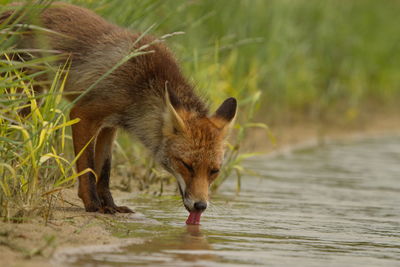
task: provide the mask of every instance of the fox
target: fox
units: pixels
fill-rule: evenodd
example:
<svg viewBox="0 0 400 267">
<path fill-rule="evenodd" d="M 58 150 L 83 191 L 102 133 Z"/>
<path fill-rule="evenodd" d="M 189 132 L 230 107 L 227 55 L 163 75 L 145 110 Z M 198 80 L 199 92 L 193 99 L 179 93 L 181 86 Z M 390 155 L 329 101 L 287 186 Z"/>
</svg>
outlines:
<svg viewBox="0 0 400 267">
<path fill-rule="evenodd" d="M 69 113 L 70 119 L 78 118 L 79 122 L 71 126 L 74 151 L 76 155 L 81 154 L 75 163 L 78 174 L 88 168 L 94 170 L 79 176 L 78 194 L 87 212 L 114 213 L 133 213 L 130 207 L 116 205 L 110 190 L 110 178 L 113 144 L 118 128 L 127 131 L 144 145 L 158 164 L 175 177 L 184 207 L 189 211 L 192 224 L 198 222 L 200 214 L 206 209 L 209 203 L 210 186 L 218 176 L 223 164 L 226 140 L 237 112 L 237 100 L 232 97 L 227 98 L 212 114 L 209 110 L 209 106 L 204 99 L 197 94 L 195 88 L 183 74 L 177 59 L 164 42 L 157 42 L 154 36 L 135 33 L 107 21 L 92 11 L 82 7 L 61 2 L 54 2 L 38 14 L 34 22 L 50 31 L 39 31 L 29 27 L 17 43 L 18 48 L 40 49 L 44 42 L 52 50 L 68 56 L 71 62 L 64 90 L 66 100 L 75 102 Z M 102 76 L 111 69 L 134 49 L 143 48 L 142 53 L 129 59 L 101 80 Z M 0 21 L 6 21 L 15 11 L 11 10 L 1 14 Z M 37 41 L 39 37 L 45 38 L 46 42 Z"/>
</svg>

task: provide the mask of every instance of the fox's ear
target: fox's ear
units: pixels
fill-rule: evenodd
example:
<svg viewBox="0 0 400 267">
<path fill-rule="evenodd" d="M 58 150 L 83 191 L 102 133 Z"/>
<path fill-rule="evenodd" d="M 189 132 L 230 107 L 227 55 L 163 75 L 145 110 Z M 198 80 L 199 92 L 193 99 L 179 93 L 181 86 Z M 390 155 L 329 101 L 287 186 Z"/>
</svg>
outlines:
<svg viewBox="0 0 400 267">
<path fill-rule="evenodd" d="M 214 115 L 211 118 L 214 123 L 220 128 L 224 128 L 232 122 L 236 115 L 237 109 L 237 102 L 235 98 L 231 97 L 224 101 L 216 111 Z"/>
<path fill-rule="evenodd" d="M 175 133 L 179 131 L 181 132 L 185 130 L 185 125 L 182 119 L 177 112 L 173 106 L 171 102 L 169 94 L 167 89 L 165 89 L 165 107 L 164 120 L 165 130 L 166 130 L 170 133 Z"/>
</svg>

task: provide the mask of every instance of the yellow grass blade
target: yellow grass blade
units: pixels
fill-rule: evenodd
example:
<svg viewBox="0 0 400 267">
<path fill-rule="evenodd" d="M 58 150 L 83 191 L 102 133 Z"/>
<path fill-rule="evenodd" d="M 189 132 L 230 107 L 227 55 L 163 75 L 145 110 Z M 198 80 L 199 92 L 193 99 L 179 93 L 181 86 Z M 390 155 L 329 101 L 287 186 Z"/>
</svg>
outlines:
<svg viewBox="0 0 400 267">
<path fill-rule="evenodd" d="M 60 186 L 66 183 L 79 177 L 80 176 L 85 174 L 89 172 L 93 173 L 96 177 L 97 176 L 94 171 L 90 168 L 86 168 L 86 169 L 78 173 L 76 173 L 72 175 L 61 181 L 57 181 L 54 185 L 56 187 Z"/>
</svg>

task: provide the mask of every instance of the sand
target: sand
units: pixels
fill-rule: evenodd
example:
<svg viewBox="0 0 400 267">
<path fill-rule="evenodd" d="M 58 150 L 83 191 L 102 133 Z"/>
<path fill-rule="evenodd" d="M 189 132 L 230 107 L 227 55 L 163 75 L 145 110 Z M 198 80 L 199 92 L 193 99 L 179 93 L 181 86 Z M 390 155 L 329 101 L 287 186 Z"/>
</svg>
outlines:
<svg viewBox="0 0 400 267">
<path fill-rule="evenodd" d="M 55 263 L 66 262 L 68 256 L 80 252 L 88 252 L 106 248 L 109 250 L 115 249 L 119 246 L 134 242 L 141 242 L 141 239 L 122 239 L 113 236 L 111 232 L 115 222 L 134 218 L 136 214 L 126 214 L 108 215 L 96 213 L 88 213 L 84 211 L 80 200 L 76 195 L 76 190 L 74 188 L 63 190 L 62 195 L 63 201 L 58 201 L 51 217 L 47 222 L 42 218 L 36 218 L 24 223 L 0 223 L 0 248 L 1 266 L 13 266 L 17 267 L 30 266 L 34 267 L 58 266 L 60 265 Z M 123 202 L 123 199 L 128 198 L 128 194 L 119 191 L 116 194 L 118 201 Z"/>
</svg>

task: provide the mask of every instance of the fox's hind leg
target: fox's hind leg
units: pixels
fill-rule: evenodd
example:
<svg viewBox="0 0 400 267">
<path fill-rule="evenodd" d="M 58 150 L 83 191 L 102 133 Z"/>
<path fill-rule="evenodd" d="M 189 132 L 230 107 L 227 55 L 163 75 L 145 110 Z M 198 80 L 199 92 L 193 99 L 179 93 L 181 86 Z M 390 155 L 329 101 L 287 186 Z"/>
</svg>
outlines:
<svg viewBox="0 0 400 267">
<path fill-rule="evenodd" d="M 102 208 L 101 212 L 108 213 L 113 213 L 118 212 L 125 213 L 129 213 L 134 212 L 127 207 L 123 206 L 118 206 L 115 204 L 109 188 L 110 180 L 110 176 L 112 153 L 112 145 L 115 137 L 116 129 L 111 127 L 102 128 L 96 139 L 95 154 L 95 163 L 96 173 L 98 176 L 97 188 L 97 192 L 101 202 Z"/>
</svg>

